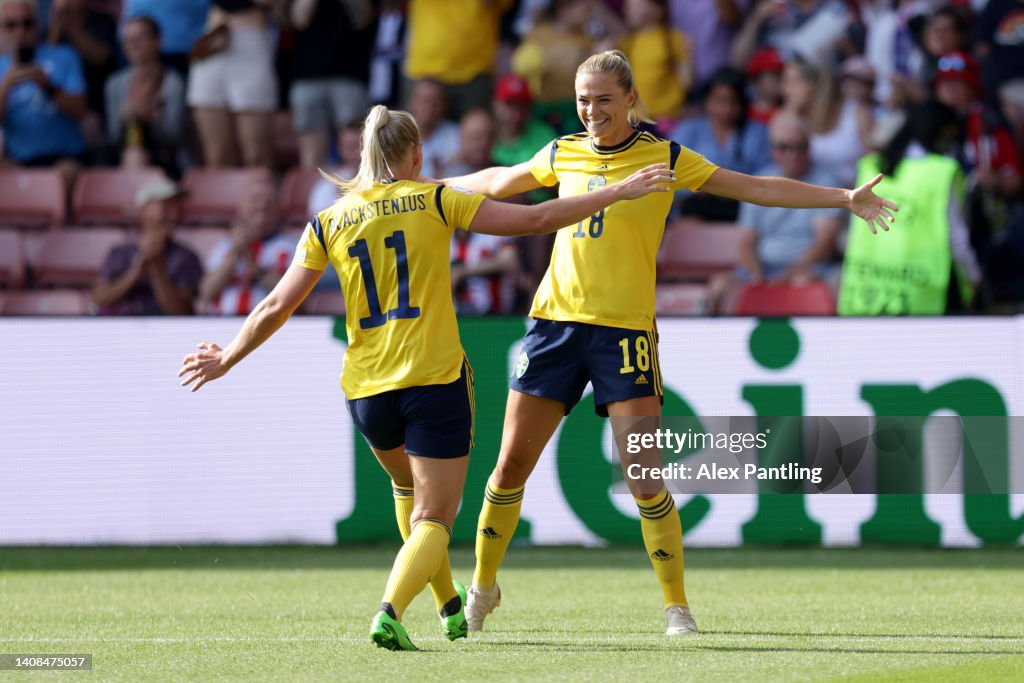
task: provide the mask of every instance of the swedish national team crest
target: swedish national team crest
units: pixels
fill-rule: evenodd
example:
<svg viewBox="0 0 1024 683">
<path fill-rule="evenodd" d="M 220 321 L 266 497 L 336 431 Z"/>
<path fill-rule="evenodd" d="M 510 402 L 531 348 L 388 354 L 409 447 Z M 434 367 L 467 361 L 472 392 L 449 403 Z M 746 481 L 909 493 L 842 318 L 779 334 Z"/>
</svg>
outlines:
<svg viewBox="0 0 1024 683">
<path fill-rule="evenodd" d="M 516 365 L 515 372 L 517 379 L 521 379 L 527 370 L 529 365 L 529 358 L 526 352 L 522 351 L 519 356 Z"/>
<path fill-rule="evenodd" d="M 588 183 L 588 192 L 593 192 L 606 186 L 607 182 L 605 176 L 601 174 L 591 177 Z"/>
</svg>

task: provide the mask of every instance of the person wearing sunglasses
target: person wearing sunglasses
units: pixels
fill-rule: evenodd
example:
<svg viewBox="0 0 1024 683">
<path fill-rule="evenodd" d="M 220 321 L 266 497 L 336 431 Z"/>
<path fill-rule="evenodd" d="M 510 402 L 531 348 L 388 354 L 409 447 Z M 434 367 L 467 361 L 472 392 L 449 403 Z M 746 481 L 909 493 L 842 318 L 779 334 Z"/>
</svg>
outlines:
<svg viewBox="0 0 1024 683">
<path fill-rule="evenodd" d="M 37 8 L 34 0 L 0 0 L 0 43 L 5 50 L 0 56 L 0 120 L 3 128 L 4 154 L 22 166 L 52 166 L 60 163 L 68 176 L 73 174 L 74 165 L 62 162 L 77 159 L 84 150 L 84 141 L 78 122 L 87 112 L 82 64 L 78 54 L 69 46 L 39 44 L 35 17 Z"/>
<path fill-rule="evenodd" d="M 716 275 L 708 284 L 709 313 L 726 313 L 730 297 L 744 284 L 763 282 L 801 284 L 811 280 L 827 280 L 833 269 L 830 262 L 836 250 L 836 243 L 845 211 L 840 209 L 817 209 L 809 211 L 742 203 L 738 220 L 743 229 L 740 245 L 740 264 L 735 272 Z M 764 176 L 781 176 L 813 184 L 829 186 L 835 184 L 835 177 L 823 166 L 812 163 L 810 152 L 810 128 L 806 121 L 792 113 L 780 112 L 773 119 L 769 128 L 769 140 L 773 164 L 757 173 Z"/>
</svg>

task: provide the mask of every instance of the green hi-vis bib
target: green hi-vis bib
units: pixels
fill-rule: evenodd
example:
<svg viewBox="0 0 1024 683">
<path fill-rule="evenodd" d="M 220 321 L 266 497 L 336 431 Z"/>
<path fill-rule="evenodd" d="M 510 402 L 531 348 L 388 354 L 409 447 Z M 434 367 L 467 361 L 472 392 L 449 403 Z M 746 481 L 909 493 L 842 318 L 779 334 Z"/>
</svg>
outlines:
<svg viewBox="0 0 1024 683">
<path fill-rule="evenodd" d="M 948 206 L 951 192 L 960 187 L 960 171 L 956 160 L 932 154 L 921 158 L 902 160 L 893 177 L 886 177 L 874 190 L 900 207 L 897 218 L 890 231 L 872 235 L 860 218 L 852 217 L 844 263 L 838 306 L 839 315 L 942 315 L 946 309 L 952 257 L 949 242 Z M 863 158 L 858 165 L 858 186 L 880 173 L 878 156 L 873 154 Z"/>
</svg>

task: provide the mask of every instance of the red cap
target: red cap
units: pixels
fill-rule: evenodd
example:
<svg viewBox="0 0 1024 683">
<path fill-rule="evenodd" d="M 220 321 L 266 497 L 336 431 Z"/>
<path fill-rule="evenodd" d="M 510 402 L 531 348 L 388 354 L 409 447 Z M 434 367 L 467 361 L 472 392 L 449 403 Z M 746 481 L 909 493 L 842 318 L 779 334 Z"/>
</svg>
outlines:
<svg viewBox="0 0 1024 683">
<path fill-rule="evenodd" d="M 765 48 L 753 54 L 747 65 L 746 74 L 748 78 L 755 78 L 763 73 L 770 72 L 779 72 L 784 69 L 785 64 L 778 51 L 771 48 Z"/>
<path fill-rule="evenodd" d="M 981 88 L 979 67 L 974 58 L 965 52 L 957 51 L 943 55 L 938 61 L 935 82 L 942 80 L 960 80 L 967 83 L 977 90 Z"/>
<path fill-rule="evenodd" d="M 532 102 L 532 98 L 527 80 L 521 76 L 517 74 L 510 73 L 500 78 L 495 86 L 494 99 L 505 102 L 518 102 L 528 104 Z"/>
</svg>

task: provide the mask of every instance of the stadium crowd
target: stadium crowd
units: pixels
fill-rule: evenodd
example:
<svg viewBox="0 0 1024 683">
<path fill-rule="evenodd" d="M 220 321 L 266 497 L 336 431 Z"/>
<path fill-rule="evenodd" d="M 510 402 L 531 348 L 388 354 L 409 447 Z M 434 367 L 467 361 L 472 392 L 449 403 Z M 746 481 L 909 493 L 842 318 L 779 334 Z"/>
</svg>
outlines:
<svg viewBox="0 0 1024 683">
<path fill-rule="evenodd" d="M 580 131 L 572 93 L 577 64 L 599 50 L 621 48 L 634 65 L 637 87 L 653 118 L 649 128 L 725 168 L 851 188 L 878 168 L 892 176 L 901 163 L 923 170 L 894 175 L 891 191 L 906 210 L 899 219 L 943 225 L 883 243 L 902 226 L 873 241 L 848 239 L 848 219 L 834 211 L 775 210 L 681 190 L 659 254 L 659 314 L 834 313 L 868 314 L 1019 311 L 1024 303 L 1024 203 L 1021 156 L 1024 151 L 1024 4 L 1014 0 L 193 0 L 0 0 L 0 111 L 3 142 L 0 160 L 0 313 L 246 314 L 282 275 L 308 217 L 332 204 L 337 191 L 316 169 L 350 178 L 359 162 L 359 124 L 375 102 L 410 110 L 421 129 L 425 176 L 441 178 L 528 160 L 557 136 Z M 551 236 L 510 239 L 458 232 L 451 245 L 453 295 L 460 315 L 523 313 L 547 264 Z M 934 293 L 910 296 L 873 289 L 865 273 L 887 271 L 912 281 L 923 257 L 949 271 Z M 336 280 L 320 283 L 305 311 L 341 312 Z M 539 202 L 552 196 L 539 191 L 509 201 Z M 932 178 L 943 191 L 925 194 L 920 178 Z"/>
</svg>

